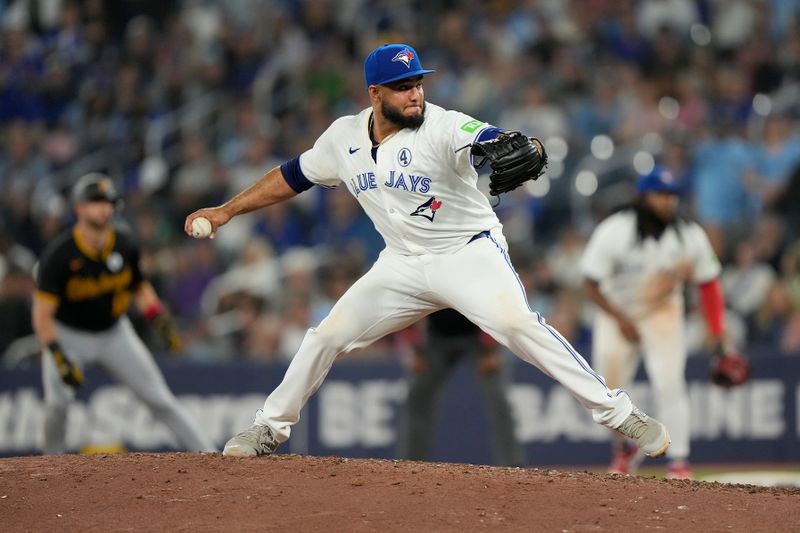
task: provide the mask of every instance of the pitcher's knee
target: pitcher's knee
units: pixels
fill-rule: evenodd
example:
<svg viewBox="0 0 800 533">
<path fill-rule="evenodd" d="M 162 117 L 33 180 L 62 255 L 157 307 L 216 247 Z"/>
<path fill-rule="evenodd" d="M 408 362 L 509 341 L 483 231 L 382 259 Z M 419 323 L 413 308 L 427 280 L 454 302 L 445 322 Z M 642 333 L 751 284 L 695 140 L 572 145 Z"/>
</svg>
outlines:
<svg viewBox="0 0 800 533">
<path fill-rule="evenodd" d="M 309 343 L 309 345 L 318 350 L 331 351 L 337 354 L 345 352 L 348 345 L 352 344 L 352 339 L 348 336 L 343 334 L 341 330 L 328 326 L 323 322 L 319 327 L 308 330 L 304 339 L 303 344 Z"/>
<path fill-rule="evenodd" d="M 510 311 L 497 317 L 493 325 L 499 336 L 512 341 L 516 338 L 529 334 L 530 329 L 534 327 L 536 318 L 534 314 L 529 312 L 512 312 Z"/>
</svg>

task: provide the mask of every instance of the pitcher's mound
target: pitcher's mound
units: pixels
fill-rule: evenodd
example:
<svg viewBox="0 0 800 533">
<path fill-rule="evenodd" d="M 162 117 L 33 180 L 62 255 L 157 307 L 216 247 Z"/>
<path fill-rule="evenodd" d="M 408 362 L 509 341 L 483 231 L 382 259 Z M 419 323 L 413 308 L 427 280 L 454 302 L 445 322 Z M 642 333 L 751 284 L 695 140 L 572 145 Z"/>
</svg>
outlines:
<svg viewBox="0 0 800 533">
<path fill-rule="evenodd" d="M 569 531 L 733 531 L 800 532 L 800 489 L 667 480 L 525 468 L 506 468 L 453 464 L 280 455 L 262 458 L 233 459 L 216 454 L 169 453 L 31 457 L 0 459 L 0 513 L 3 531 L 231 531 L 362 532 Z"/>
</svg>

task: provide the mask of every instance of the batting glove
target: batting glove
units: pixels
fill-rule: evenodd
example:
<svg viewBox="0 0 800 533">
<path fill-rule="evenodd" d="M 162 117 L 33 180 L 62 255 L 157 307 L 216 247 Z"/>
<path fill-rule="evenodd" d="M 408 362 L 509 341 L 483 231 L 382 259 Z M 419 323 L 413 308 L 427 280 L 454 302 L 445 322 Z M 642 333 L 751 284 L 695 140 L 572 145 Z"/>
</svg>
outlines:
<svg viewBox="0 0 800 533">
<path fill-rule="evenodd" d="M 76 389 L 83 386 L 85 379 L 84 375 L 81 369 L 74 365 L 65 354 L 64 350 L 56 340 L 48 344 L 48 348 L 53 358 L 62 381 L 66 384 Z"/>
<path fill-rule="evenodd" d="M 174 323 L 170 316 L 166 313 L 161 313 L 153 319 L 152 324 L 158 334 L 164 342 L 170 352 L 179 352 L 182 347 L 182 342 Z"/>
</svg>

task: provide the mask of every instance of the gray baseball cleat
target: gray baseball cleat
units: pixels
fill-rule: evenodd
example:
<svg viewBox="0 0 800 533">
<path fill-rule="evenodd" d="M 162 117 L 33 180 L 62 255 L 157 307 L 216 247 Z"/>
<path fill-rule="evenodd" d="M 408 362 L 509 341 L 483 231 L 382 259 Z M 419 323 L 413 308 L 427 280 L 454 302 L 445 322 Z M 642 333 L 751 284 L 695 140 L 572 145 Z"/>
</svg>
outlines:
<svg viewBox="0 0 800 533">
<path fill-rule="evenodd" d="M 643 452 L 648 456 L 655 457 L 661 456 L 665 453 L 671 442 L 671 440 L 664 424 L 653 418 L 648 416 L 638 408 L 634 407 L 632 412 L 616 430 L 627 437 L 631 438 L 639 448 Z"/>
<path fill-rule="evenodd" d="M 223 456 L 243 457 L 265 455 L 269 455 L 273 453 L 279 444 L 274 435 L 273 431 L 267 426 L 254 424 L 254 425 L 231 438 L 226 444 L 223 450 Z"/>
</svg>

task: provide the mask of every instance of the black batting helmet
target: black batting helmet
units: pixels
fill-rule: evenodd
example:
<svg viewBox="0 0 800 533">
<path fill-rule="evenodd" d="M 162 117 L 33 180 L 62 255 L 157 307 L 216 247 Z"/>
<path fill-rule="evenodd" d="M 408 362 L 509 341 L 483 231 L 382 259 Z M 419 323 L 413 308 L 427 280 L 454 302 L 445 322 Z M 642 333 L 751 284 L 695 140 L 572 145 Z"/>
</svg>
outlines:
<svg viewBox="0 0 800 533">
<path fill-rule="evenodd" d="M 72 190 L 72 203 L 99 201 L 107 201 L 116 204 L 120 201 L 112 179 L 108 176 L 102 173 L 90 173 L 81 177 L 75 184 Z"/>
</svg>

